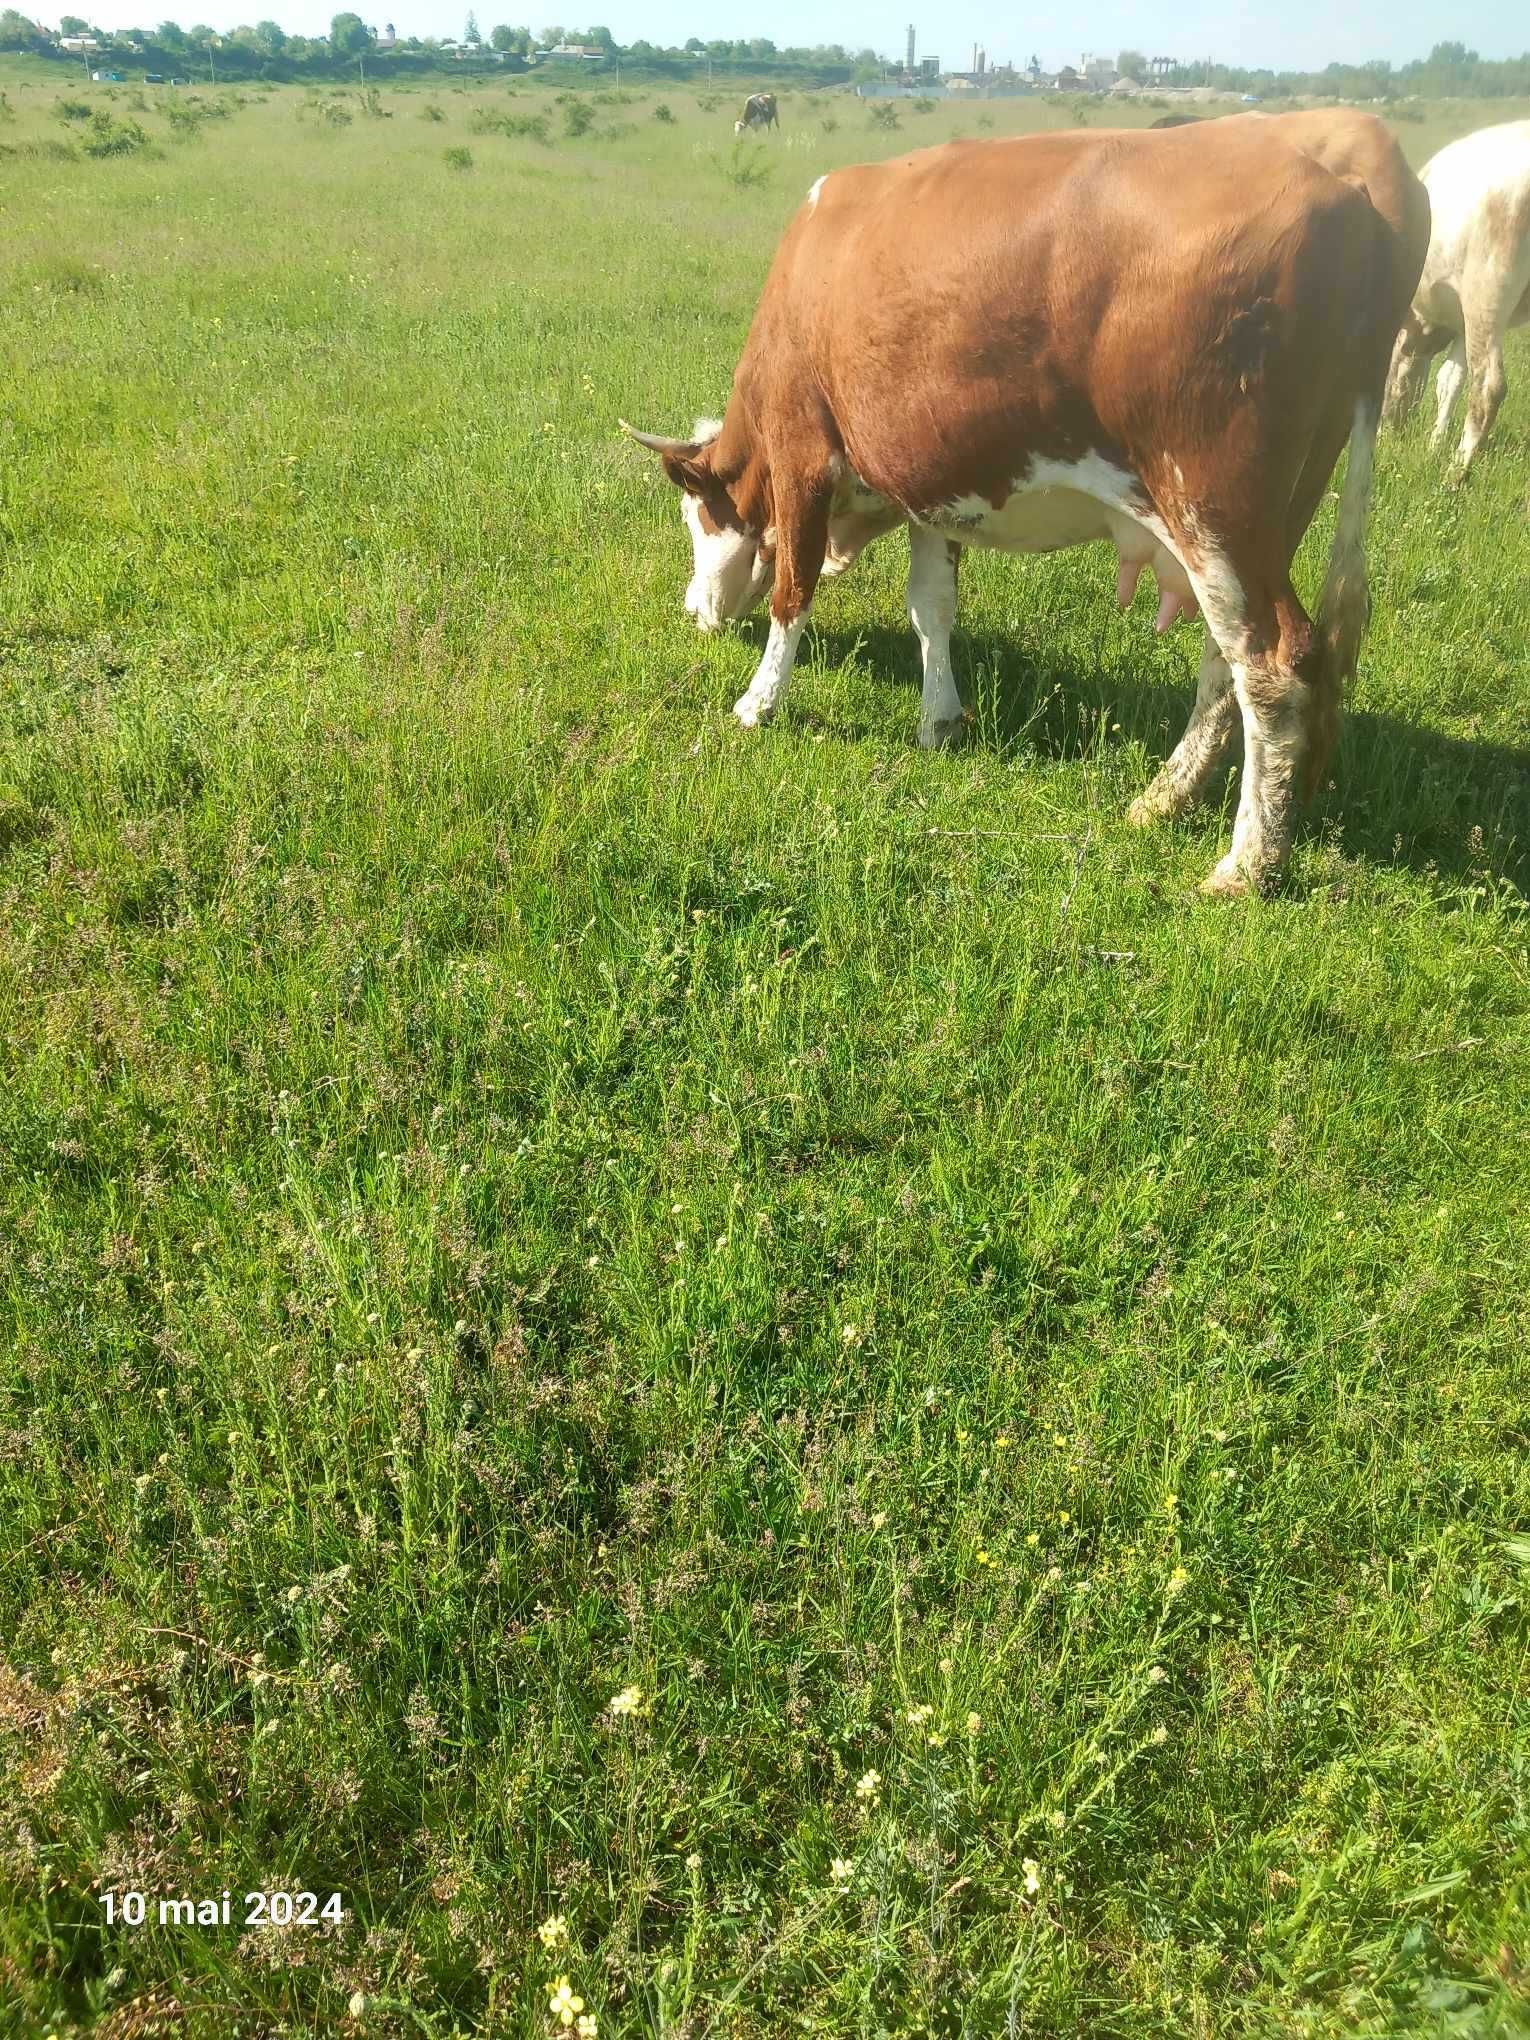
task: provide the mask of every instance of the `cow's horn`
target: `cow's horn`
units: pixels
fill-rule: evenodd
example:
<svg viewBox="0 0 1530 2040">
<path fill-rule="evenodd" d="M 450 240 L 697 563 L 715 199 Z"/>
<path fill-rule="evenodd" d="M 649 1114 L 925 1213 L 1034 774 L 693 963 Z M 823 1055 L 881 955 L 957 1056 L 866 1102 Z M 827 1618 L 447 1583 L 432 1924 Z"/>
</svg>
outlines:
<svg viewBox="0 0 1530 2040">
<path fill-rule="evenodd" d="M 646 433 L 633 427 L 624 418 L 617 421 L 624 432 L 641 445 L 661 455 L 667 454 L 685 456 L 693 454 L 696 449 L 695 442 Z"/>
</svg>

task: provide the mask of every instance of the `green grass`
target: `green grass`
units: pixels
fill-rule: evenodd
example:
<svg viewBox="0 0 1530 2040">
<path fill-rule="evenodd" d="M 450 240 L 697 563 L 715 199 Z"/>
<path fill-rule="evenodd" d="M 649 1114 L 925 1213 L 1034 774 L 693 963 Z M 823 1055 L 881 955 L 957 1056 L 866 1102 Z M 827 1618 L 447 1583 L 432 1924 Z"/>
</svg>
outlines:
<svg viewBox="0 0 1530 2040">
<path fill-rule="evenodd" d="M 73 134 L 48 109 L 74 82 L 8 88 L 0 423 L 0 1295 L 0 2028 L 19 2034 L 545 2034 L 560 1973 L 611 2035 L 1522 2035 L 1530 2031 L 1530 1755 L 1526 1735 L 1527 1488 L 1526 852 L 1530 783 L 1530 349 L 1518 338 L 1496 443 L 1453 495 L 1419 425 L 1384 443 L 1373 542 L 1377 616 L 1333 778 L 1279 900 L 1217 909 L 1195 897 L 1229 818 L 1139 835 L 1123 814 L 1184 722 L 1197 640 L 1112 607 L 1113 563 L 1094 552 L 965 568 L 958 659 L 980 735 L 960 756 L 921 756 L 898 539 L 825 591 L 781 722 L 748 739 L 727 713 L 757 654 L 757 628 L 702 641 L 680 612 L 687 554 L 671 492 L 614 420 L 672 431 L 721 404 L 775 236 L 822 170 L 976 124 L 949 107 L 881 135 L 843 98 L 787 99 L 763 183 L 735 182 L 731 107 L 599 105 L 588 137 L 498 133 L 474 115 L 550 108 L 546 92 L 425 85 L 343 125 L 280 89 L 173 138 L 155 94 L 106 100 L 154 150 L 96 161 L 25 152 Z M 324 1931 L 106 1927 L 101 1893 L 202 1897 L 260 1887 L 342 1893 L 344 1923 Z M 1416 160 L 1485 111 L 1453 107 L 1399 129 Z"/>
</svg>

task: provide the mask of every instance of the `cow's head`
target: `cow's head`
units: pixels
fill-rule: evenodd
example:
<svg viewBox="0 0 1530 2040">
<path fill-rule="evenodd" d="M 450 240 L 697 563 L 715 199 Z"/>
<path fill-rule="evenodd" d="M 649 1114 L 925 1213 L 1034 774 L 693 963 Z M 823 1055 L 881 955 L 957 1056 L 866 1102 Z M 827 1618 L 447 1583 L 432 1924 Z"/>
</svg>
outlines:
<svg viewBox="0 0 1530 2040">
<path fill-rule="evenodd" d="M 735 121 L 734 128 L 734 132 L 736 137 L 742 136 L 746 130 L 746 121 L 742 118 Z"/>
<path fill-rule="evenodd" d="M 693 572 L 684 605 L 702 631 L 713 631 L 747 616 L 773 588 L 775 565 L 771 535 L 750 525 L 739 508 L 735 495 L 714 470 L 712 456 L 719 428 L 715 421 L 698 421 L 692 440 L 676 440 L 640 432 L 620 421 L 631 437 L 658 454 L 667 477 L 682 491 L 681 508 L 693 548 Z"/>
</svg>

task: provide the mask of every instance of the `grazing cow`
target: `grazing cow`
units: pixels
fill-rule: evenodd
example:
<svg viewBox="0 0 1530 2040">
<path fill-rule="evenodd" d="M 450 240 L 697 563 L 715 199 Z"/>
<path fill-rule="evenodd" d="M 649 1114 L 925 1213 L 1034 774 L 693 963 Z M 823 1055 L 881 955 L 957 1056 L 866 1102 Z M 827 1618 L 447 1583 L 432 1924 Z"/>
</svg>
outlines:
<svg viewBox="0 0 1530 2040">
<path fill-rule="evenodd" d="M 1467 419 L 1455 463 L 1463 476 L 1493 423 L 1506 391 L 1502 341 L 1508 328 L 1530 323 L 1530 120 L 1485 127 L 1437 152 L 1420 174 L 1432 201 L 1432 234 L 1421 278 L 1405 327 L 1398 338 L 1386 400 L 1386 416 L 1399 419 L 1411 409 L 1422 390 L 1431 357 L 1449 348 L 1437 378 L 1436 445 L 1445 438 L 1464 381 L 1469 387 Z"/>
<path fill-rule="evenodd" d="M 1106 538 L 1118 548 L 1123 602 L 1150 565 L 1160 588 L 1159 628 L 1200 606 L 1208 625 L 1197 700 L 1183 740 L 1132 812 L 1138 822 L 1182 812 L 1228 756 L 1241 715 L 1246 763 L 1232 844 L 1206 888 L 1233 893 L 1271 881 L 1288 857 L 1293 800 L 1322 774 L 1368 615 L 1363 538 L 1376 427 L 1391 346 L 1414 289 L 1428 241 L 1427 200 L 1384 127 L 1366 114 L 1242 116 L 1164 134 L 1075 132 L 949 145 L 820 177 L 787 230 L 766 283 L 722 421 L 681 442 L 638 433 L 680 489 L 695 565 L 685 604 L 703 630 L 743 617 L 769 592 L 772 619 L 762 661 L 734 713 L 746 727 L 768 720 L 785 690 L 819 576 L 843 570 L 871 539 L 906 522 L 910 538 L 909 613 L 923 653 L 921 745 L 951 742 L 964 721 L 950 656 L 959 553 L 967 545 L 1040 553 Z M 1290 564 L 1346 441 L 1350 457 L 1315 629 L 1292 586 Z"/>
<path fill-rule="evenodd" d="M 752 94 L 747 98 L 742 117 L 735 122 L 735 135 L 740 136 L 752 129 L 779 126 L 775 95 L 768 93 Z"/>
</svg>

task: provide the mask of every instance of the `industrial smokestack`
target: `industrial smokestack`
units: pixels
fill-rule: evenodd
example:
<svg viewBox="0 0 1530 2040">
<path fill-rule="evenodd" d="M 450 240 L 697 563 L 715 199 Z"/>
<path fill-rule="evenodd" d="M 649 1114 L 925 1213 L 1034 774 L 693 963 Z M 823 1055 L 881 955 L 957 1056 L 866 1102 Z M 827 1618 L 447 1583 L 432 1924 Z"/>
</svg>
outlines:
<svg viewBox="0 0 1530 2040">
<path fill-rule="evenodd" d="M 906 61 L 906 70 L 912 74 L 915 66 L 916 44 L 916 26 L 910 23 L 907 28 Z"/>
</svg>

